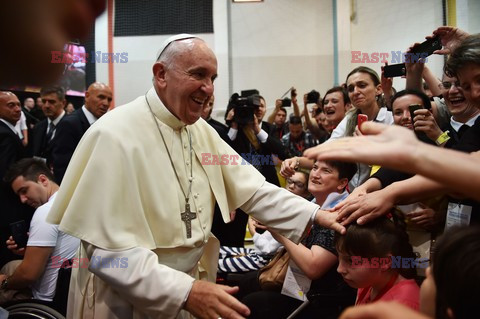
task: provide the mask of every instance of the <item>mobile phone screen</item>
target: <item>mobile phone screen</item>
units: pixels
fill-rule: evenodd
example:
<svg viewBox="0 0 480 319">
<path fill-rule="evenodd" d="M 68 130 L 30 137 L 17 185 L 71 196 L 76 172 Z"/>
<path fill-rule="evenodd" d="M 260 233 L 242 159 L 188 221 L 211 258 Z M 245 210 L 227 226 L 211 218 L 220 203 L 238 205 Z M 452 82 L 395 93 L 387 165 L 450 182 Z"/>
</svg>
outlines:
<svg viewBox="0 0 480 319">
<path fill-rule="evenodd" d="M 17 245 L 17 249 L 23 248 L 26 247 L 28 240 L 27 229 L 26 224 L 24 220 L 20 220 L 22 221 L 15 222 L 10 224 L 10 228 L 12 236 Z"/>
<path fill-rule="evenodd" d="M 384 66 L 384 76 L 387 77 L 394 77 L 405 76 L 406 74 L 406 68 L 404 63 L 400 63 L 402 64 L 396 64 L 388 65 Z"/>
</svg>

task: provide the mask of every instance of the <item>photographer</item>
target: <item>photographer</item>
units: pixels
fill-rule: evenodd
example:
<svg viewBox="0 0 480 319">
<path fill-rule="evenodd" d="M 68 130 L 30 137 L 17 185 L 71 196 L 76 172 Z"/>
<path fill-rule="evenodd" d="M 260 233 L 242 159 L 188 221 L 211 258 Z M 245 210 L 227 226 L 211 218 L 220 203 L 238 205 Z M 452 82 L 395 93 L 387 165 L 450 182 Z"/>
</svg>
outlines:
<svg viewBox="0 0 480 319">
<path fill-rule="evenodd" d="M 228 135 L 231 147 L 243 157 L 241 164 L 249 163 L 255 167 L 266 179 L 270 183 L 280 186 L 275 167 L 274 155 L 284 159 L 285 155 L 284 149 L 280 141 L 273 134 L 269 134 L 273 128 L 272 124 L 262 121 L 266 111 L 266 104 L 264 98 L 259 95 L 252 95 L 248 97 L 240 97 L 235 93 L 230 99 L 226 114 L 226 122 L 229 127 Z M 227 224 L 221 222 L 217 223 L 212 227 L 212 231 L 220 240 L 221 245 L 236 247 L 243 247 L 246 227 L 248 220 L 248 214 L 237 208 L 234 220 Z"/>
<path fill-rule="evenodd" d="M 273 127 L 272 124 L 262 121 L 266 111 L 266 104 L 264 98 L 259 95 L 253 95 L 247 98 L 241 98 L 235 93 L 230 100 L 227 110 L 226 122 L 229 127 L 228 135 L 232 143 L 232 147 L 241 155 L 243 159 L 251 164 L 264 175 L 267 181 L 278 186 L 279 183 L 275 168 L 275 164 L 272 155 L 275 155 L 282 159 L 285 159 L 285 150 L 280 141 L 272 135 L 266 132 L 272 132 Z"/>
</svg>

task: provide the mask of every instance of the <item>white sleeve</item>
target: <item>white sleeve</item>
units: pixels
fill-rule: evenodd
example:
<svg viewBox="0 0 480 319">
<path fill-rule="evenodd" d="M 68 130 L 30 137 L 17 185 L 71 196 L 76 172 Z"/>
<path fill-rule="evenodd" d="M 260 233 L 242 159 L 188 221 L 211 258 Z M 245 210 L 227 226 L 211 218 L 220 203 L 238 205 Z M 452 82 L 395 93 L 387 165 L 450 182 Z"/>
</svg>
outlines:
<svg viewBox="0 0 480 319">
<path fill-rule="evenodd" d="M 258 139 L 261 143 L 265 143 L 267 141 L 268 137 L 268 133 L 262 129 L 261 129 L 259 133 L 256 135 Z"/>
<path fill-rule="evenodd" d="M 298 243 L 306 229 L 311 223 L 311 217 L 319 208 L 319 206 L 307 200 L 284 189 L 265 181 L 264 183 L 247 202 L 243 204 L 240 208 L 264 224 L 267 225 L 277 232 L 295 242 Z"/>
<path fill-rule="evenodd" d="M 275 240 L 269 231 L 265 231 L 263 234 L 255 233 L 253 237 L 253 241 L 256 252 L 257 251 L 261 254 L 266 255 L 273 254 L 282 246 L 279 242 Z"/>
<path fill-rule="evenodd" d="M 25 130 L 28 129 L 26 122 L 26 117 L 23 111 L 21 113 L 20 124 L 20 128 L 21 130 Z"/>
<path fill-rule="evenodd" d="M 46 222 L 46 217 L 50 208 L 50 206 L 43 205 L 36 210 L 30 224 L 29 232 L 29 236 L 27 246 L 42 247 L 54 247 L 57 245 L 58 229 L 58 225 L 50 224 Z"/>
<path fill-rule="evenodd" d="M 134 248 L 122 251 L 111 251 L 95 248 L 90 263 L 89 270 L 105 282 L 123 298 L 151 318 L 176 318 L 183 306 L 189 294 L 193 284 L 194 278 L 183 272 L 179 271 L 158 263 L 158 256 L 149 249 L 138 247 Z M 118 268 L 96 267 L 92 261 L 97 260 L 113 259 L 120 258 L 120 261 L 126 257 L 128 258 L 128 267 Z"/>
<path fill-rule="evenodd" d="M 227 134 L 228 134 L 229 139 L 233 141 L 235 140 L 237 136 L 238 130 L 233 128 L 230 128 Z"/>
</svg>

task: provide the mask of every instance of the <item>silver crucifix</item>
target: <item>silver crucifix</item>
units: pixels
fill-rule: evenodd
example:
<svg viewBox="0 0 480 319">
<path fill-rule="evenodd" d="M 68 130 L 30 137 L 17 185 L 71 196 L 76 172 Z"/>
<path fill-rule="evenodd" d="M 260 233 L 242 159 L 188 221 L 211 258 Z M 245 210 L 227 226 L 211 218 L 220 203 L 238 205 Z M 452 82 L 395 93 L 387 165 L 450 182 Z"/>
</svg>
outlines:
<svg viewBox="0 0 480 319">
<path fill-rule="evenodd" d="M 196 212 L 191 212 L 189 203 L 186 203 L 185 206 L 185 212 L 181 213 L 181 218 L 185 223 L 186 228 L 187 238 L 191 238 L 192 237 L 191 230 L 191 220 L 195 219 L 196 217 Z"/>
</svg>

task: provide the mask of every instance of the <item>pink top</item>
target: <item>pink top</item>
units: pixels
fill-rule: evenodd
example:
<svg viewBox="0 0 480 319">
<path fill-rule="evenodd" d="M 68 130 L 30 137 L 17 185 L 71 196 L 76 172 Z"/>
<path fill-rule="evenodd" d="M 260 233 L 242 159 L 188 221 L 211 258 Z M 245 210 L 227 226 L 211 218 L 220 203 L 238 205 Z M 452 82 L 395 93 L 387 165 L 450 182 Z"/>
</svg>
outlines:
<svg viewBox="0 0 480 319">
<path fill-rule="evenodd" d="M 399 282 L 394 285 L 379 298 L 375 301 L 379 300 L 386 301 L 396 301 L 405 305 L 413 309 L 418 310 L 419 308 L 419 298 L 420 290 L 417 284 L 412 278 L 408 280 L 403 280 Z M 357 294 L 357 300 L 356 305 L 365 304 L 371 303 L 370 297 L 371 291 L 371 286 L 366 288 L 359 288 Z"/>
</svg>

